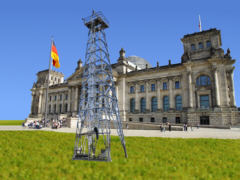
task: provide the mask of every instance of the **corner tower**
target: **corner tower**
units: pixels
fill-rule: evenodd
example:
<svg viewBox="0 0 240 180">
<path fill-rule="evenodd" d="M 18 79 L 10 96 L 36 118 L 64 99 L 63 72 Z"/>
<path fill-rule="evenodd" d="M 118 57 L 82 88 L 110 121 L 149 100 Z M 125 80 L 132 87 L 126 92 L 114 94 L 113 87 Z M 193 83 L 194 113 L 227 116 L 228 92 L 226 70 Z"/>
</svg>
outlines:
<svg viewBox="0 0 240 180">
<path fill-rule="evenodd" d="M 222 44 L 221 39 L 221 35 L 220 30 L 218 30 L 214 28 L 215 29 L 211 29 L 204 31 L 191 34 L 184 35 L 184 36 L 181 40 L 183 44 L 184 52 L 181 59 L 182 59 L 182 63 L 193 60 L 197 60 L 202 59 L 209 58 L 213 56 L 218 57 L 222 57 L 224 56 L 224 52 L 222 48 L 221 49 Z"/>
</svg>

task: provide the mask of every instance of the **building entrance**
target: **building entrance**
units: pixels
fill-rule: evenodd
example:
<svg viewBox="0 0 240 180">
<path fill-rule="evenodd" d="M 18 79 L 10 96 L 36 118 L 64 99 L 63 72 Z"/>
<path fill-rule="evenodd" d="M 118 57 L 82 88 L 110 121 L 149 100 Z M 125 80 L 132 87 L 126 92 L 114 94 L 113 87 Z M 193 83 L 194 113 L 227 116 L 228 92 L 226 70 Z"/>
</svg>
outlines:
<svg viewBox="0 0 240 180">
<path fill-rule="evenodd" d="M 209 121 L 209 116 L 201 116 L 200 119 L 200 124 L 203 125 L 209 125 L 210 124 Z"/>
</svg>

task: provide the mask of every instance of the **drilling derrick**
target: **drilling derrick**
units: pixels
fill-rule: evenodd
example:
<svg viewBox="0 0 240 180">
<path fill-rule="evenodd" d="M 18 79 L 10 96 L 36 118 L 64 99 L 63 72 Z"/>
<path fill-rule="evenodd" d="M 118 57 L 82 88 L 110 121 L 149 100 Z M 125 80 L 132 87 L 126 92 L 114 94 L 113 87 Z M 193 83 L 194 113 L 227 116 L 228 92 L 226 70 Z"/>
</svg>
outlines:
<svg viewBox="0 0 240 180">
<path fill-rule="evenodd" d="M 76 137 L 74 151 L 73 160 L 81 160 L 104 161 L 111 161 L 110 148 L 111 121 L 113 121 L 116 129 L 121 141 L 126 158 L 127 155 L 122 127 L 118 105 L 115 86 L 113 78 L 105 32 L 104 30 L 109 27 L 109 23 L 102 13 L 93 11 L 91 16 L 83 19 L 85 26 L 89 29 L 87 47 L 85 57 L 85 63 L 82 78 L 82 85 L 79 108 L 79 118 L 77 124 Z"/>
</svg>

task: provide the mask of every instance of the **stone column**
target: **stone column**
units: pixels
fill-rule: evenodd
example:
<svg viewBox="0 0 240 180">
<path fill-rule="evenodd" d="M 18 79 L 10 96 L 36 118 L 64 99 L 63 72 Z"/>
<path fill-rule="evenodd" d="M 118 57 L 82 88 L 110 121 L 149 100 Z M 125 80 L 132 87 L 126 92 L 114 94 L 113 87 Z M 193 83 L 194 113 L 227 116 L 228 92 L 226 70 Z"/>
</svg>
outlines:
<svg viewBox="0 0 240 180">
<path fill-rule="evenodd" d="M 173 81 L 171 77 L 169 80 L 169 90 L 170 98 L 169 96 L 170 102 L 170 109 L 174 109 L 174 104 L 175 106 L 174 100 L 173 87 Z"/>
<path fill-rule="evenodd" d="M 33 105 L 34 101 L 34 97 L 35 93 L 33 92 L 32 91 L 32 95 L 31 106 L 31 114 L 33 114 L 34 110 L 34 103 Z"/>
<path fill-rule="evenodd" d="M 40 90 L 39 94 L 39 98 L 38 107 L 38 114 L 41 114 L 42 105 L 41 107 L 42 103 L 42 92 Z"/>
<path fill-rule="evenodd" d="M 126 103 L 126 93 L 127 95 L 126 90 L 126 80 L 124 77 L 122 80 L 122 93 L 123 91 L 122 97 L 123 95 L 122 102 L 122 110 L 123 114 L 121 115 L 123 115 L 122 120 L 125 121 L 126 121 L 126 109 L 125 108 L 127 104 Z"/>
<path fill-rule="evenodd" d="M 157 93 L 158 107 L 158 109 L 162 109 L 162 106 L 163 104 L 160 92 L 161 87 L 160 89 L 160 80 L 158 80 L 157 83 L 157 89 L 156 87 Z"/>
<path fill-rule="evenodd" d="M 137 89 L 137 83 L 135 86 L 135 101 L 136 105 L 135 106 L 135 110 L 140 112 L 140 101 Z"/>
<path fill-rule="evenodd" d="M 43 115 L 45 113 L 45 109 L 46 97 L 46 92 L 44 88 L 42 98 L 42 111 L 41 109 Z"/>
<path fill-rule="evenodd" d="M 235 106 L 236 106 L 235 95 L 234 81 L 233 78 L 233 70 L 230 71 L 231 84 L 232 88 L 232 93 L 231 91 L 232 95 L 232 104 L 230 105 Z"/>
<path fill-rule="evenodd" d="M 192 80 L 192 73 L 190 72 L 188 72 L 188 78 L 189 92 L 189 107 L 192 108 L 193 106 L 193 95 Z"/>
<path fill-rule="evenodd" d="M 75 90 L 74 104 L 74 111 L 76 111 L 77 113 L 78 109 L 77 110 L 78 102 L 78 87 L 76 87 Z"/>
<path fill-rule="evenodd" d="M 146 88 L 145 89 L 145 93 L 146 97 L 145 95 L 146 99 L 146 107 L 147 111 L 151 111 L 150 106 L 151 108 L 150 103 L 151 105 L 151 100 L 148 93 L 149 88 L 148 90 L 149 86 L 148 81 L 146 81 L 145 84 Z"/>
<path fill-rule="evenodd" d="M 70 112 L 71 110 L 71 87 L 69 87 L 68 92 L 68 107 L 67 112 Z"/>
<path fill-rule="evenodd" d="M 220 106 L 220 100 L 219 89 L 218 76 L 218 72 L 216 68 L 214 70 L 215 87 L 215 98 L 216 106 Z"/>
</svg>

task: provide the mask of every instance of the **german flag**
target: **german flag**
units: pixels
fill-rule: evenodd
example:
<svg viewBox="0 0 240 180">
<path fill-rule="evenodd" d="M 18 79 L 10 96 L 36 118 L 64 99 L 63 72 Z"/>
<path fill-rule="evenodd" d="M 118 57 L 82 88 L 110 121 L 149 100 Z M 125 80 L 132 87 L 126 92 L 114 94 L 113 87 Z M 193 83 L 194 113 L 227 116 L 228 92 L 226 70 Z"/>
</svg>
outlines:
<svg viewBox="0 0 240 180">
<path fill-rule="evenodd" d="M 53 66 L 55 66 L 57 68 L 61 67 L 60 66 L 59 62 L 59 58 L 56 47 L 54 41 L 52 41 L 51 54 L 52 60 L 53 58 L 52 62 Z"/>
</svg>

